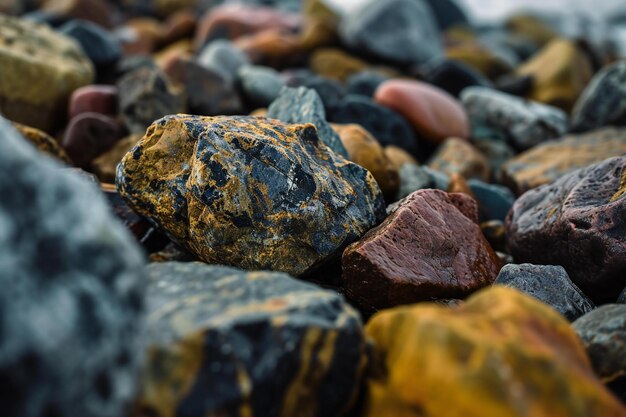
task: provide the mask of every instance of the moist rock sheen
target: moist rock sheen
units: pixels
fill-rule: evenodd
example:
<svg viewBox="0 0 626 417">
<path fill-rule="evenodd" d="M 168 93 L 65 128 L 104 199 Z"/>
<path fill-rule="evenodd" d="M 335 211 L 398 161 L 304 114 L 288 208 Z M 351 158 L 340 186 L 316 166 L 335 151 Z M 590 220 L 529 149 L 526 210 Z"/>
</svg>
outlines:
<svg viewBox="0 0 626 417">
<path fill-rule="evenodd" d="M 296 280 L 285 274 L 266 272 L 247 272 L 232 268 L 194 263 L 172 263 L 148 265 L 148 325 L 147 332 L 150 348 L 136 415 L 159 417 L 231 416 L 240 415 L 273 417 L 302 415 L 323 417 L 344 416 L 356 398 L 366 362 L 366 344 L 358 314 L 336 293 Z"/>
<path fill-rule="evenodd" d="M 358 242 L 348 247 L 343 254 L 342 263 L 343 276 L 347 294 L 359 304 L 370 308 L 379 309 L 426 300 L 463 297 L 478 289 L 491 284 L 496 277 L 499 265 L 495 254 L 482 234 L 478 224 L 476 202 L 465 194 L 449 194 L 442 191 L 429 189 L 415 192 L 399 204 L 382 224 L 368 233 Z"/>
<path fill-rule="evenodd" d="M 576 285 L 572 283 L 564 268 L 560 266 L 537 265 L 527 264 L 517 265 L 509 264 L 502 268 L 494 284 L 508 286 L 528 294 L 547 304 L 565 316 L 568 320 L 572 321 L 594 309 L 594 304 Z"/>
<path fill-rule="evenodd" d="M 171 238 L 209 263 L 223 263 L 248 269 L 277 270 L 299 275 L 338 254 L 346 246 L 357 239 L 384 218 L 384 201 L 375 179 L 365 169 L 338 156 L 321 143 L 313 125 L 286 125 L 275 120 L 252 117 L 206 117 L 178 115 L 166 117 L 154 123 L 136 147 L 127 154 L 119 166 L 116 180 L 121 193 L 131 207 L 167 232 Z"/>
<path fill-rule="evenodd" d="M 136 372 L 141 361 L 140 318 L 144 295 L 138 276 L 144 261 L 133 239 L 113 217 L 96 187 L 37 151 L 20 136 L 4 119 L 0 118 L 0 260 L 2 337 L 0 341 L 0 377 L 3 393 L 0 397 L 0 408 L 4 417 L 74 416 L 95 417 L 118 417 L 123 414 L 134 396 Z"/>
<path fill-rule="evenodd" d="M 596 303 L 614 302 L 626 284 L 626 225 L 622 219 L 626 208 L 626 157 L 617 157 L 571 173 L 552 183 L 529 191 L 516 201 L 506 219 L 507 243 L 516 261 L 538 264 L 563 265 L 573 282 Z"/>
</svg>

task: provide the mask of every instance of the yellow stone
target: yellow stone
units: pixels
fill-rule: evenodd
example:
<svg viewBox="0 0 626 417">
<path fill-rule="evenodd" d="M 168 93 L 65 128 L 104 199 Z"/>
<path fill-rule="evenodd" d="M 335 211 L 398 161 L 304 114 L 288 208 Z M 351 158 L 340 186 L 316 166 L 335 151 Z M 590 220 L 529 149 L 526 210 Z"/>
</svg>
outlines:
<svg viewBox="0 0 626 417">
<path fill-rule="evenodd" d="M 99 180 L 106 183 L 115 183 L 116 168 L 123 158 L 141 139 L 143 135 L 131 135 L 118 142 L 109 150 L 95 159 L 92 163 L 92 170 Z"/>
<path fill-rule="evenodd" d="M 66 153 L 64 149 L 60 146 L 56 140 L 41 130 L 29 127 L 18 123 L 14 123 L 14 126 L 22 136 L 34 145 L 38 150 L 54 157 L 64 162 L 69 165 L 72 165 L 72 161 Z"/>
<path fill-rule="evenodd" d="M 418 161 L 410 154 L 402 148 L 393 145 L 389 145 L 384 148 L 385 154 L 390 161 L 399 172 L 401 166 L 407 163 L 418 165 Z"/>
<path fill-rule="evenodd" d="M 506 23 L 506 27 L 511 31 L 528 39 L 535 43 L 540 48 L 558 36 L 556 32 L 548 25 L 538 17 L 531 14 L 518 14 L 509 18 Z"/>
</svg>

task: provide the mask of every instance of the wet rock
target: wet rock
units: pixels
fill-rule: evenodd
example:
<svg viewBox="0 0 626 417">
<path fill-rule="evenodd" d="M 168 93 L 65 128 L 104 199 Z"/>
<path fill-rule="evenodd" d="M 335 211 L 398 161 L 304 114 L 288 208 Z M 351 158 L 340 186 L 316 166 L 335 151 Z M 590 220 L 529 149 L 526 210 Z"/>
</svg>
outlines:
<svg viewBox="0 0 626 417">
<path fill-rule="evenodd" d="M 2 265 L 0 303 L 2 311 L 2 340 L 0 344 L 0 371 L 5 392 L 0 398 L 2 414 L 8 417 L 37 417 L 45 415 L 99 417 L 118 417 L 126 411 L 134 397 L 136 373 L 141 362 L 141 319 L 143 296 L 140 275 L 143 259 L 131 236 L 112 217 L 104 200 L 94 185 L 37 152 L 4 119 L 0 119 L 0 261 Z"/>
<path fill-rule="evenodd" d="M 594 375 L 583 347 L 568 321 L 546 305 L 517 291 L 496 285 L 480 292 L 458 307 L 450 308 L 427 303 L 380 312 L 367 323 L 366 332 L 376 347 L 362 415 L 366 417 L 405 416 L 407 417 L 457 415 L 472 417 L 503 416 L 519 416 L 531 409 L 533 414 L 563 417 L 610 416 L 624 416 L 626 411 Z M 441 395 L 452 392 L 456 395 Z"/>
<path fill-rule="evenodd" d="M 114 144 L 124 137 L 124 131 L 117 121 L 109 117 L 96 113 L 82 113 L 72 119 L 65 132 L 61 144 L 69 156 L 76 166 L 85 169 L 89 167 L 92 160 L 113 147 Z"/>
<path fill-rule="evenodd" d="M 82 113 L 91 112 L 98 113 L 109 116 L 115 116 L 117 113 L 118 91 L 115 86 L 105 85 L 89 85 L 78 89 L 73 92 L 70 99 L 69 110 L 69 118 L 71 119 Z"/>
<path fill-rule="evenodd" d="M 503 253 L 507 253 L 505 238 L 505 229 L 503 221 L 499 220 L 490 220 L 480 224 L 481 230 L 483 234 L 491 246 L 498 255 L 498 252 Z"/>
<path fill-rule="evenodd" d="M 97 176 L 100 181 L 107 183 L 115 183 L 116 170 L 117 166 L 122 160 L 125 155 L 138 143 L 142 136 L 143 135 L 131 135 L 120 140 L 116 143 L 107 151 L 103 153 L 91 162 L 91 171 Z"/>
<path fill-rule="evenodd" d="M 202 49 L 197 58 L 197 62 L 204 67 L 218 73 L 226 80 L 230 82 L 234 82 L 239 68 L 249 63 L 247 56 L 233 45 L 233 43 L 227 40 L 215 40 Z"/>
<path fill-rule="evenodd" d="M 467 179 L 474 178 L 480 179 L 488 181 L 490 177 L 490 170 L 488 161 L 482 153 L 467 141 L 456 137 L 452 137 L 444 141 L 428 164 L 430 168 L 444 173 L 448 175 L 459 174 Z"/>
<path fill-rule="evenodd" d="M 224 263 L 250 269 L 278 270 L 300 275 L 330 259 L 380 221 L 384 215 L 384 202 L 376 181 L 369 172 L 357 165 L 348 162 L 323 145 L 312 125 L 285 125 L 275 120 L 253 117 L 200 117 L 179 115 L 166 117 L 154 123 L 139 144 L 125 156 L 118 168 L 116 180 L 121 193 L 132 208 L 158 225 L 174 240 L 209 263 Z"/>
<path fill-rule="evenodd" d="M 498 261 L 495 254 L 482 234 L 478 224 L 476 203 L 469 197 L 463 194 L 450 194 L 437 190 L 422 190 L 414 193 L 400 203 L 381 225 L 369 232 L 359 241 L 346 249 L 342 258 L 342 275 L 347 295 L 359 305 L 369 309 L 379 309 L 433 299 L 452 298 L 461 298 L 493 282 L 498 272 Z"/>
<path fill-rule="evenodd" d="M 626 154 L 626 130 L 607 128 L 579 135 L 571 135 L 561 139 L 546 142 L 520 154 L 503 165 L 502 170 L 502 176 L 505 183 L 519 195 L 531 189 L 554 181 L 568 173 L 592 164 L 598 163 L 608 158 Z"/>
<path fill-rule="evenodd" d="M 400 181 L 400 188 L 396 199 L 400 200 L 419 190 L 426 189 L 430 189 L 447 190 L 449 185 L 450 179 L 447 175 L 430 169 L 428 167 L 415 165 L 416 164 L 407 163 L 402 165 L 399 171 Z"/>
<path fill-rule="evenodd" d="M 58 159 L 71 166 L 72 162 L 63 148 L 58 143 L 56 140 L 41 130 L 22 125 L 18 123 L 14 123 L 13 126 L 23 138 L 27 140 L 41 152 L 45 153 Z"/>
<path fill-rule="evenodd" d="M 371 98 L 373 97 L 378 87 L 384 82 L 389 79 L 389 77 L 378 72 L 365 70 L 352 75 L 346 80 L 346 88 L 348 94 L 361 95 Z"/>
<path fill-rule="evenodd" d="M 462 101 L 469 116 L 472 128 L 472 137 L 505 141 L 516 148 L 524 150 L 532 147 L 547 140 L 560 137 L 568 131 L 568 117 L 564 112 L 557 108 L 526 100 L 491 89 L 476 87 L 472 87 L 465 90 L 462 94 Z"/>
<path fill-rule="evenodd" d="M 280 94 L 281 90 L 285 84 L 281 77 L 279 72 L 270 67 L 246 65 L 239 68 L 237 75 L 239 84 L 248 103 L 254 108 L 269 106 Z"/>
<path fill-rule="evenodd" d="M 394 166 L 398 170 L 405 164 L 409 163 L 417 165 L 418 163 L 416 159 L 410 154 L 401 148 L 396 146 L 390 145 L 384 148 L 385 154 L 389 160 Z"/>
<path fill-rule="evenodd" d="M 621 219 L 625 205 L 626 157 L 616 157 L 566 175 L 554 182 L 529 191 L 517 200 L 506 218 L 507 242 L 512 254 L 518 262 L 541 264 L 562 265 L 567 271 L 573 282 L 596 303 L 613 302 L 626 284 L 626 245 L 624 223 Z"/>
<path fill-rule="evenodd" d="M 358 314 L 338 294 L 292 278 L 285 274 L 266 272 L 248 272 L 232 268 L 194 263 L 173 263 L 148 265 L 148 323 L 147 332 L 150 348 L 137 408 L 140 414 L 161 417 L 171 415 L 231 415 L 246 410 L 256 416 L 299 415 L 304 408 L 326 416 L 342 416 L 353 405 L 358 393 L 366 362 L 366 343 Z"/>
<path fill-rule="evenodd" d="M 490 220 L 504 220 L 508 212 L 516 200 L 515 195 L 506 187 L 495 184 L 491 184 L 475 179 L 470 179 L 468 183 L 472 192 L 479 204 L 482 213 Z"/>
<path fill-rule="evenodd" d="M 569 320 L 573 321 L 596 308 L 593 303 L 570 279 L 564 268 L 560 266 L 525 264 L 518 265 L 508 264 L 501 269 L 494 284 L 511 287 L 534 297 L 555 309 Z"/>
<path fill-rule="evenodd" d="M 449 59 L 437 59 L 427 62 L 421 69 L 424 81 L 437 87 L 447 92 L 455 97 L 459 97 L 461 92 L 466 88 L 472 86 L 491 87 L 492 83 L 477 71 L 461 62 Z"/>
</svg>

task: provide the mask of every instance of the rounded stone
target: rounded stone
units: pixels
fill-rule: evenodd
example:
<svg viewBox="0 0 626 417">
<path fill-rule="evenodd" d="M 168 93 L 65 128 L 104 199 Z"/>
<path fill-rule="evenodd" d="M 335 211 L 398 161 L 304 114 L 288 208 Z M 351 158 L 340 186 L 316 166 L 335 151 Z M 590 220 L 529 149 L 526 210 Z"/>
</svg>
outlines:
<svg viewBox="0 0 626 417">
<path fill-rule="evenodd" d="M 17 123 L 13 123 L 13 126 L 20 134 L 40 151 L 56 158 L 64 162 L 69 165 L 72 165 L 72 162 L 65 151 L 56 140 L 41 130 L 33 128 Z"/>
<path fill-rule="evenodd" d="M 98 113 L 82 113 L 71 120 L 60 143 L 76 166 L 84 169 L 89 168 L 91 161 L 109 149 L 124 136 L 124 132 L 121 126 L 116 120 Z"/>
<path fill-rule="evenodd" d="M 92 172 L 97 176 L 99 180 L 105 183 L 114 184 L 115 181 L 117 165 L 121 162 L 123 158 L 141 139 L 143 135 L 131 135 L 120 140 L 116 143 L 108 150 L 104 152 L 93 160 L 90 165 Z"/>
<path fill-rule="evenodd" d="M 373 97 L 377 89 L 381 84 L 389 79 L 389 76 L 380 73 L 375 71 L 368 70 L 364 70 L 351 75 L 346 81 L 346 88 L 348 94 L 362 95 L 371 98 Z"/>
<path fill-rule="evenodd" d="M 204 47 L 199 53 L 197 58 L 197 62 L 204 67 L 218 73 L 226 80 L 234 83 L 238 69 L 244 65 L 249 64 L 249 59 L 243 52 L 235 47 L 233 43 L 227 40 L 220 39 L 211 42 Z"/>
<path fill-rule="evenodd" d="M 62 26 L 59 31 L 64 34 L 75 39 L 81 46 L 83 50 L 95 66 L 98 73 L 102 76 L 106 72 L 112 71 L 115 65 L 122 58 L 122 49 L 120 44 L 109 31 L 94 23 L 77 20 L 73 20 Z"/>
<path fill-rule="evenodd" d="M 69 110 L 69 118 L 71 119 L 82 113 L 97 113 L 109 116 L 114 116 L 117 114 L 118 96 L 118 91 L 115 86 L 107 85 L 89 85 L 78 89 L 73 92 L 70 99 Z"/>
<path fill-rule="evenodd" d="M 285 84 L 279 72 L 270 67 L 260 66 L 246 65 L 239 68 L 237 75 L 238 83 L 242 91 L 247 103 L 249 103 L 252 108 L 267 107 L 279 96 L 281 90 Z"/>
<path fill-rule="evenodd" d="M 488 181 L 490 177 L 490 169 L 488 160 L 482 153 L 471 144 L 465 140 L 454 137 L 450 137 L 442 143 L 436 152 L 431 158 L 428 165 L 431 169 L 439 171 L 448 175 L 459 174 L 467 179 L 474 178 Z"/>
<path fill-rule="evenodd" d="M 403 149 L 393 145 L 389 145 L 384 148 L 385 154 L 389 160 L 399 172 L 401 167 L 405 164 L 409 163 L 418 165 L 418 162 L 413 156 Z"/>
<path fill-rule="evenodd" d="M 474 86 L 491 87 L 492 83 L 480 73 L 464 63 L 450 59 L 437 59 L 428 62 L 420 68 L 424 81 L 447 92 L 455 97 L 459 97 L 461 92 L 466 88 Z"/>
</svg>

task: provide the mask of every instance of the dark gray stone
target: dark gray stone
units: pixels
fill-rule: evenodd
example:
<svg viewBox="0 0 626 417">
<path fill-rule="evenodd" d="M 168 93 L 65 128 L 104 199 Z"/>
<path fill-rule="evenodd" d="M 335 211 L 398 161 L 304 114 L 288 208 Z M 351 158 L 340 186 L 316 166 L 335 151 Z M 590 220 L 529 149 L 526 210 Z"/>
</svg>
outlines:
<svg viewBox="0 0 626 417">
<path fill-rule="evenodd" d="M 75 39 L 81 46 L 98 71 L 99 73 L 105 71 L 112 70 L 117 62 L 122 58 L 122 49 L 118 40 L 109 32 L 97 24 L 81 20 L 73 20 L 63 25 L 59 30 L 60 32 Z"/>
<path fill-rule="evenodd" d="M 474 86 L 492 87 L 492 83 L 480 73 L 459 61 L 448 59 L 435 59 L 430 61 L 420 68 L 421 75 L 425 81 L 446 91 L 455 97 L 459 97 L 462 91 L 466 88 Z"/>
<path fill-rule="evenodd" d="M 197 62 L 202 66 L 218 73 L 226 80 L 230 82 L 234 82 L 239 68 L 249 63 L 249 59 L 244 52 L 236 48 L 231 41 L 221 39 L 212 41 L 202 49 L 197 58 Z"/>
<path fill-rule="evenodd" d="M 283 72 L 283 78 L 285 78 L 287 85 L 291 87 L 298 87 L 302 86 L 316 91 L 320 97 L 327 111 L 337 105 L 346 94 L 346 90 L 342 84 L 335 80 L 318 75 L 308 70 L 293 70 L 289 71 Z"/>
<path fill-rule="evenodd" d="M 622 292 L 617 301 L 618 303 L 622 304 L 626 304 L 626 287 Z"/>
<path fill-rule="evenodd" d="M 467 182 L 478 201 L 483 214 L 490 220 L 499 220 L 504 221 L 508 212 L 514 203 L 516 199 L 515 195 L 506 187 L 495 184 L 491 184 L 475 179 L 471 179 Z"/>
<path fill-rule="evenodd" d="M 247 103 L 254 108 L 267 107 L 278 97 L 282 88 L 285 84 L 279 72 L 270 67 L 247 65 L 240 67 L 237 73 L 238 83 L 243 93 L 243 95 Z"/>
<path fill-rule="evenodd" d="M 362 71 L 350 76 L 346 82 L 347 94 L 362 95 L 371 98 L 373 97 L 376 90 L 382 83 L 389 79 L 389 77 L 375 71 L 365 70 L 367 71 Z"/>
<path fill-rule="evenodd" d="M 406 163 L 399 169 L 400 187 L 396 200 L 400 200 L 408 196 L 418 190 L 432 188 L 432 189 L 447 190 L 450 178 L 447 175 L 424 166 L 420 166 L 410 163 Z"/>
<path fill-rule="evenodd" d="M 473 144 L 479 150 L 486 156 L 490 166 L 493 178 L 498 182 L 501 182 L 502 172 L 502 166 L 509 160 L 515 157 L 516 153 L 514 149 L 505 142 L 487 139 L 485 140 L 475 140 Z"/>
<path fill-rule="evenodd" d="M 439 29 L 443 31 L 455 25 L 466 26 L 470 24 L 467 16 L 461 7 L 453 0 L 425 0 L 433 13 L 438 25 Z"/>
</svg>

